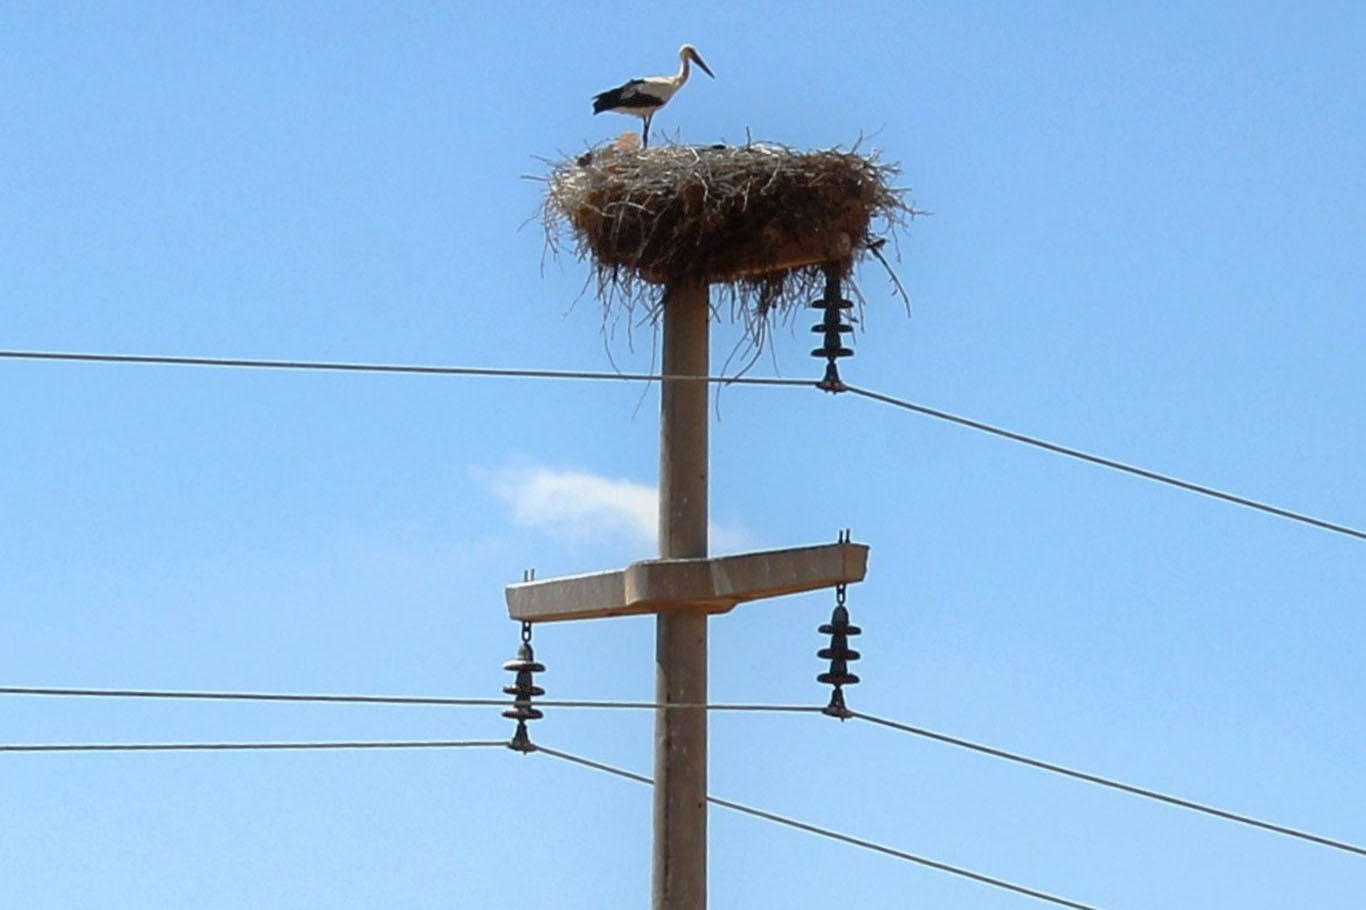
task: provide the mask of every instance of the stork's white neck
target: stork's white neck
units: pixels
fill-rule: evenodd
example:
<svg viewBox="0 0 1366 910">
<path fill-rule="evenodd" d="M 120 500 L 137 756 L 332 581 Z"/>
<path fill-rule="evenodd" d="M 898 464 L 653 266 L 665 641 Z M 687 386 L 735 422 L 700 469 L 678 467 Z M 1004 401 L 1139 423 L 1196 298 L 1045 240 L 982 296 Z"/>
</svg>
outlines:
<svg viewBox="0 0 1366 910">
<path fill-rule="evenodd" d="M 676 86 L 680 86 L 689 79 L 690 71 L 690 61 L 688 55 L 685 53 L 680 55 L 680 70 L 673 80 Z"/>
</svg>

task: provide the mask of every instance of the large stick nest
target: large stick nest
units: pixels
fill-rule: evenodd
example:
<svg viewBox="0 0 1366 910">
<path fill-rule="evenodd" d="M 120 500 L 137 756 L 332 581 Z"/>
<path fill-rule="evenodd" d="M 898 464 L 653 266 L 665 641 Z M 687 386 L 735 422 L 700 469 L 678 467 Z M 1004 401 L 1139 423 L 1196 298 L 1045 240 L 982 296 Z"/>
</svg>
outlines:
<svg viewBox="0 0 1366 910">
<path fill-rule="evenodd" d="M 891 182 L 899 171 L 871 155 L 836 149 L 801 152 L 774 145 L 753 143 L 740 146 L 667 146 L 640 150 L 603 145 L 575 158 L 553 162 L 542 214 L 550 250 L 556 250 L 567 232 L 577 255 L 593 261 L 599 296 L 605 306 L 645 304 L 650 314 L 656 312 L 658 294 L 651 286 L 695 279 L 729 289 L 733 309 L 760 338 L 766 316 L 805 302 L 829 271 L 848 277 L 855 262 L 871 254 L 887 265 L 880 251 L 887 233 L 916 214 Z"/>
</svg>

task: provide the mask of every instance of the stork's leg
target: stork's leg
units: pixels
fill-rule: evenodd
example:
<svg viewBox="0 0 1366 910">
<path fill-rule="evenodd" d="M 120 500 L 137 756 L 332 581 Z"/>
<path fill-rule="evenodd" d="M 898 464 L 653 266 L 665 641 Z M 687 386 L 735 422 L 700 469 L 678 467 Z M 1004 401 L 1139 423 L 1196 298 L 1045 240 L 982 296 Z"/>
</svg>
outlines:
<svg viewBox="0 0 1366 910">
<path fill-rule="evenodd" d="M 648 148 L 649 132 L 653 114 L 645 116 L 643 123 L 643 131 L 642 148 Z"/>
</svg>

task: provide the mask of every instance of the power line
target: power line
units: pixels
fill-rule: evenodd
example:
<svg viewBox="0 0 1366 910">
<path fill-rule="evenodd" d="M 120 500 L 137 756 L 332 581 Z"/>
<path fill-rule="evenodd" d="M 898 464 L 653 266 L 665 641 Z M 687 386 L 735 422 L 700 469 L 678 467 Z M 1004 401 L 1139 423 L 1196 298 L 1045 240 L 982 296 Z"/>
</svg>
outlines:
<svg viewBox="0 0 1366 910">
<path fill-rule="evenodd" d="M 1339 524 L 1167 475 L 1003 428 L 859 387 L 846 386 L 846 391 L 889 405 L 963 426 L 1013 441 L 1192 492 L 1366 541 L 1366 531 Z"/>
<path fill-rule="evenodd" d="M 1366 848 L 1353 844 L 1090 773 L 876 715 L 851 710 L 849 716 L 859 720 L 1068 777 L 1328 847 L 1366 856 Z M 410 705 L 472 707 L 508 707 L 514 703 L 509 699 L 424 696 L 278 693 L 253 692 L 0 686 L 0 695 L 226 701 Z M 720 703 L 698 704 L 608 700 L 537 700 L 536 705 L 543 708 L 653 710 L 705 710 L 722 712 L 789 713 L 821 713 L 824 709 L 818 705 L 742 703 Z M 74 751 L 78 749 L 33 748 L 8 751 Z"/>
<path fill-rule="evenodd" d="M 1366 848 L 1200 803 L 1106 778 L 1096 775 L 941 733 L 861 712 L 851 711 L 848 716 L 874 724 L 970 750 L 991 756 L 1173 805 L 1212 816 L 1359 855 L 1366 856 Z"/>
<path fill-rule="evenodd" d="M 75 743 L 53 744 L 0 744 L 0 752 L 32 753 L 81 752 L 142 752 L 336 750 L 395 749 L 435 749 L 507 747 L 507 740 L 424 740 L 420 741 L 344 741 L 322 742 L 213 742 L 191 743 Z"/>
<path fill-rule="evenodd" d="M 0 350 L 0 359 L 232 368 L 373 373 L 464 376 L 504 378 L 557 379 L 632 381 L 656 381 L 705 382 L 711 384 L 735 384 L 815 387 L 815 381 L 775 377 L 721 376 L 701 377 L 619 372 L 425 365 L 324 361 L 283 360 L 156 355 Z"/>
<path fill-rule="evenodd" d="M 1003 880 L 856 837 L 732 801 L 709 795 L 706 799 L 709 803 L 809 833 L 846 843 L 1003 889 L 1076 910 L 1099 910 L 1093 906 L 1073 901 Z M 534 751 L 647 785 L 654 785 L 651 778 L 623 769 L 536 744 Z"/>
<path fill-rule="evenodd" d="M 48 696 L 59 697 L 102 697 L 124 699 L 207 700 L 234 701 L 370 704 L 443 705 L 450 706 L 505 706 L 511 704 L 510 699 L 375 695 L 275 693 L 259 692 L 168 690 L 48 687 L 0 686 L 0 695 Z"/>
<path fill-rule="evenodd" d="M 704 382 L 710 384 L 729 384 L 819 388 L 815 381 L 775 377 L 725 376 L 692 377 L 644 373 L 370 363 L 100 353 L 0 350 L 0 359 L 289 370 L 466 376 L 543 379 Z M 1366 531 L 1319 518 L 1073 448 L 857 386 L 845 385 L 844 390 L 865 398 L 1054 453 L 1272 515 L 1366 541 Z"/>
<path fill-rule="evenodd" d="M 508 707 L 514 705 L 513 699 L 423 696 L 277 693 L 218 691 L 0 686 L 0 695 L 48 696 L 57 697 L 99 697 L 139 699 L 198 700 L 315 703 L 427 705 L 434 706 L 487 707 Z M 821 713 L 822 707 L 812 705 L 723 703 L 695 704 L 608 700 L 536 700 L 537 707 L 577 709 L 676 710 L 686 709 L 725 712 Z"/>
</svg>

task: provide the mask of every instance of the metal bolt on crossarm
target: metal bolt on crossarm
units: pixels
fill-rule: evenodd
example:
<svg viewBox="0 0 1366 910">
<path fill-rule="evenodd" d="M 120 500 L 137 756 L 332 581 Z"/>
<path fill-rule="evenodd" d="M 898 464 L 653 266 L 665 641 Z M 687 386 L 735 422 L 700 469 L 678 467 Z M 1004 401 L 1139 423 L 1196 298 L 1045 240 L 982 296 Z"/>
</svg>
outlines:
<svg viewBox="0 0 1366 910">
<path fill-rule="evenodd" d="M 535 747 L 529 739 L 526 722 L 543 718 L 543 712 L 532 706 L 531 699 L 545 694 L 545 690 L 534 684 L 534 674 L 545 671 L 545 666 L 534 659 L 534 653 L 531 643 L 531 624 L 523 621 L 521 631 L 521 641 L 516 658 L 503 663 L 503 669 L 516 674 L 513 685 L 503 687 L 503 692 L 514 697 L 513 707 L 502 712 L 502 716 L 518 721 L 513 738 L 508 744 L 509 748 L 524 753 L 535 751 Z"/>
</svg>

